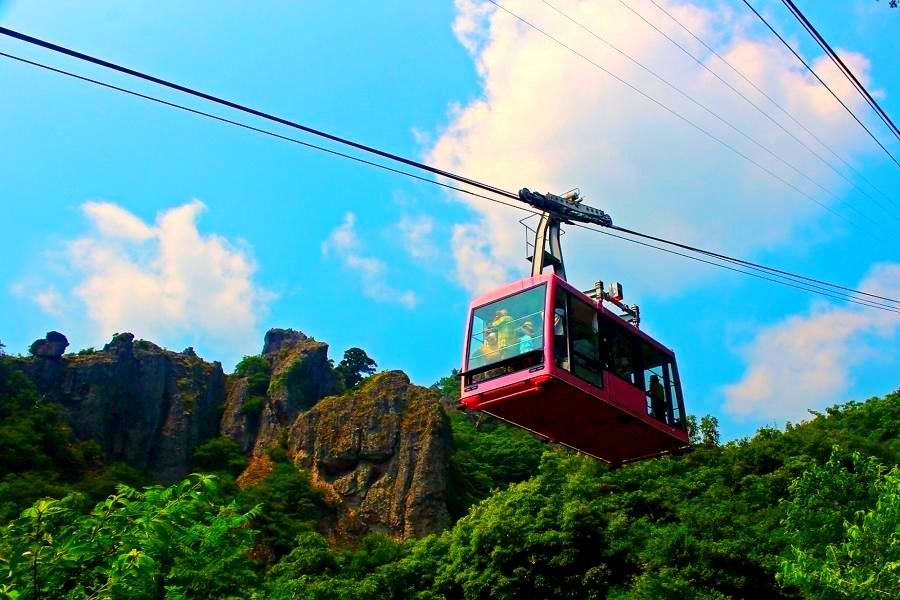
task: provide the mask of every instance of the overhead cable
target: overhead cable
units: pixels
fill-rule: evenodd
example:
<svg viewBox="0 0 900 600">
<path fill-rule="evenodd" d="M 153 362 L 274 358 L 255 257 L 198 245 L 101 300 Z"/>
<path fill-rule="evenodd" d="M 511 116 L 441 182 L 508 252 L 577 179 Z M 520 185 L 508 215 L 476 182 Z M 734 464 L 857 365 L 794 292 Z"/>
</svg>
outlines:
<svg viewBox="0 0 900 600">
<path fill-rule="evenodd" d="M 672 82 L 619 48 L 587 26 L 550 2 L 543 0 L 546 5 L 573 24 L 613 50 L 660 81 L 686 99 L 697 106 L 789 168 L 833 198 L 838 199 L 838 194 L 823 185 L 770 148 L 723 117 L 712 109 L 689 94 Z M 900 222 L 900 217 L 867 193 L 864 189 L 858 188 L 860 192 L 869 198 L 888 215 Z M 858 187 L 853 181 L 849 179 L 795 136 L 794 138 L 814 154 L 823 162 L 852 185 Z M 763 113 L 783 130 L 790 134 L 783 126 L 768 115 Z M 731 89 L 746 99 L 739 91 L 729 85 Z M 757 105 L 751 102 L 754 107 L 763 112 Z M 862 213 L 858 208 L 852 207 L 858 212 Z"/>
<path fill-rule="evenodd" d="M 619 232 L 649 239 L 743 266 L 752 265 L 765 270 L 774 277 L 763 276 L 713 261 L 609 232 L 575 223 L 575 225 L 594 231 L 697 261 L 808 292 L 882 310 L 900 312 L 892 308 L 858 297 L 862 295 L 878 298 L 900 305 L 900 301 L 837 285 L 727 256 L 625 228 L 614 226 Z M 297 144 L 312 149 L 428 183 L 534 214 L 540 214 L 525 204 L 515 204 L 468 189 L 449 184 L 321 146 L 183 105 L 77 74 L 72 72 L 6 53 L 0 51 L 0 56 L 105 88 L 254 132 Z M 450 174 L 455 181 L 472 182 L 473 187 L 508 198 L 508 192 L 499 193 L 492 191 L 501 189 L 454 174 Z M 828 291 L 816 290 L 807 283 L 786 281 L 787 276 L 812 282 L 819 282 L 829 287 Z M 429 167 L 428 171 L 433 173 L 440 170 Z M 415 165 L 417 161 L 402 162 Z M 329 139 L 340 139 L 335 135 Z"/>
<path fill-rule="evenodd" d="M 786 7 L 808 32 L 840 71 L 875 112 L 893 134 L 900 140 L 900 131 L 881 106 L 854 74 L 835 51 L 795 4 L 792 0 L 782 0 Z"/>
<path fill-rule="evenodd" d="M 730 61 L 704 40 L 675 15 L 656 0 L 649 0 L 654 6 L 707 50 L 772 104 L 845 166 L 894 207 L 900 208 L 897 201 L 888 196 L 847 160 L 840 155 L 829 145 L 754 82 Z M 802 145 L 821 162 L 879 206 L 884 207 L 880 202 L 873 198 L 855 182 L 813 150 L 794 136 L 740 91 L 723 78 L 700 58 L 694 55 L 691 51 L 668 34 L 629 4 L 626 0 L 616 0 L 625 8 L 677 48 L 690 59 L 711 74 L 721 83 L 773 122 Z"/>
<path fill-rule="evenodd" d="M 518 14 L 505 7 L 495 0 L 486 0 L 516 19 L 611 77 L 705 135 L 741 158 L 750 163 L 771 177 L 822 208 L 862 231 L 867 235 L 873 236 L 886 243 L 892 243 L 875 230 L 865 230 L 856 222 L 824 203 L 756 160 L 690 119 L 609 70 L 586 55 Z M 879 223 L 861 211 L 861 215 L 876 226 L 880 227 Z M 855 206 L 849 205 L 855 210 L 859 211 Z"/>
<path fill-rule="evenodd" d="M 803 58 L 747 0 L 742 0 L 745 5 L 751 10 L 795 57 L 819 82 L 822 86 L 826 88 L 835 99 L 856 122 L 859 126 L 863 128 L 872 140 L 889 156 L 896 166 L 900 167 L 900 163 L 872 132 L 847 105 Z"/>
</svg>

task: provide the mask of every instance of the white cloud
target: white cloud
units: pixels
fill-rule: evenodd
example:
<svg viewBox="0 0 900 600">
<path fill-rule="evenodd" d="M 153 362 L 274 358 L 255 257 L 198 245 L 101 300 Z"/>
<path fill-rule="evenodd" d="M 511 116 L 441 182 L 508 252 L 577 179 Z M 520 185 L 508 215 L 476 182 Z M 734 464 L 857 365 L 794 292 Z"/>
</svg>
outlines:
<svg viewBox="0 0 900 600">
<path fill-rule="evenodd" d="M 418 303 L 418 298 L 412 290 L 397 290 L 389 284 L 387 278 L 387 267 L 382 260 L 362 254 L 363 246 L 355 229 L 356 219 L 355 214 L 347 212 L 342 224 L 335 228 L 321 245 L 323 256 L 335 256 L 341 260 L 346 267 L 358 273 L 364 295 L 376 301 L 389 302 L 396 302 L 407 308 L 414 308 Z"/>
<path fill-rule="evenodd" d="M 742 352 L 748 364 L 741 380 L 724 388 L 726 410 L 735 417 L 773 418 L 798 420 L 808 416 L 806 410 L 824 408 L 842 400 L 852 381 L 852 369 L 870 357 L 869 343 L 872 338 L 892 338 L 900 325 L 900 315 L 851 305 L 841 308 L 829 305 L 818 305 L 805 315 L 796 315 L 761 330 Z M 900 264 L 883 264 L 875 267 L 860 285 L 861 290 L 887 297 L 897 297 L 900 293 Z"/>
<path fill-rule="evenodd" d="M 103 236 L 112 239 L 118 238 L 133 241 L 144 241 L 154 237 L 153 228 L 134 215 L 122 208 L 112 203 L 106 202 L 87 202 L 81 207 L 84 212 Z"/>
<path fill-rule="evenodd" d="M 36 304 L 47 314 L 51 316 L 58 317 L 63 316 L 64 309 L 62 297 L 55 287 L 51 287 L 35 292 L 33 298 Z"/>
<path fill-rule="evenodd" d="M 435 223 L 433 218 L 425 216 L 416 217 L 404 216 L 396 225 L 396 229 L 399 231 L 404 248 L 413 259 L 422 260 L 428 259 L 436 255 L 437 249 L 433 238 Z"/>
<path fill-rule="evenodd" d="M 214 234 L 201 234 L 195 222 L 205 207 L 200 201 L 194 201 L 158 214 L 155 223 L 149 224 L 121 207 L 107 202 L 87 202 L 81 208 L 96 231 L 67 243 L 59 258 L 63 272 L 74 281 L 71 290 L 63 294 L 52 287 L 31 293 L 32 298 L 46 313 L 60 315 L 64 310 L 72 324 L 87 320 L 95 331 L 90 336 L 102 339 L 117 331 L 128 331 L 164 344 L 186 337 L 204 343 L 247 350 L 258 345 L 257 323 L 272 295 L 253 282 L 256 266 L 248 250 Z"/>
<path fill-rule="evenodd" d="M 617 223 L 702 246 L 745 255 L 795 239 L 799 229 L 814 228 L 825 213 L 821 207 L 774 180 L 665 111 L 514 18 L 484 2 L 457 0 L 456 35 L 472 56 L 482 80 L 480 97 L 463 106 L 450 106 L 449 120 L 429 152 L 428 159 L 438 166 L 515 191 L 521 187 L 560 192 L 578 186 L 586 193 L 588 202 L 609 212 Z M 774 125 L 617 3 L 552 0 L 553 4 L 665 77 L 824 185 L 840 194 L 845 182 Z M 864 136 L 822 87 L 774 41 L 749 37 L 747 16 L 719 6 L 714 12 L 686 3 L 663 2 L 767 92 L 843 155 L 851 157 L 869 147 Z M 541 3 L 505 0 L 503 4 L 690 118 L 827 205 L 836 202 L 794 172 Z M 458 228 L 454 236 L 457 279 L 471 291 L 483 290 L 526 272 L 519 225 L 520 212 L 461 194 L 458 199 L 473 209 L 475 220 Z M 685 282 L 710 271 L 667 256 L 637 252 L 631 245 L 572 229 L 564 243 L 570 277 L 575 279 L 626 278 L 631 289 L 643 294 L 685 288 Z M 768 102 L 713 59 L 708 64 L 763 107 Z M 868 64 L 860 54 L 843 53 L 862 77 L 868 77 Z M 648 17 L 680 40 L 684 35 L 673 23 L 648 12 Z M 771 112 L 808 144 L 817 144 L 770 105 Z M 839 235 L 843 224 L 829 219 L 827 235 Z M 839 81 L 822 60 L 816 62 L 829 80 Z M 602 255 L 603 272 L 598 274 L 596 258 Z M 651 259 L 634 268 L 636 257 Z M 753 235 L 735 235 L 752 227 Z M 848 102 L 862 102 L 848 93 Z"/>
</svg>

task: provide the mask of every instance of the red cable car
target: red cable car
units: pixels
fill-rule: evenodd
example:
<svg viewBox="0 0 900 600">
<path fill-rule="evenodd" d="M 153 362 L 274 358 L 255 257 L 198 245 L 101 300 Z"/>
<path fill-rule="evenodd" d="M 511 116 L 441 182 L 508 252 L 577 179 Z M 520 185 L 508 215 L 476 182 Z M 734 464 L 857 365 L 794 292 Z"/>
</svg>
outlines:
<svg viewBox="0 0 900 600">
<path fill-rule="evenodd" d="M 571 199 L 547 194 L 540 206 L 544 211 L 535 238 L 532 275 L 474 299 L 469 310 L 463 361 L 460 408 L 484 412 L 560 444 L 615 465 L 689 449 L 681 387 L 674 353 L 639 329 L 639 310 L 621 303 L 620 295 L 604 292 L 600 283 L 590 294 L 579 291 L 566 282 L 559 241 L 559 223 L 576 219 L 569 213 L 562 218 L 546 201 L 573 203 Z M 541 274 L 545 265 L 553 265 L 554 274 Z M 610 308 L 624 310 L 625 319 Z M 524 189 L 519 195 L 536 195 Z M 549 237 L 550 252 L 544 251 Z"/>
</svg>

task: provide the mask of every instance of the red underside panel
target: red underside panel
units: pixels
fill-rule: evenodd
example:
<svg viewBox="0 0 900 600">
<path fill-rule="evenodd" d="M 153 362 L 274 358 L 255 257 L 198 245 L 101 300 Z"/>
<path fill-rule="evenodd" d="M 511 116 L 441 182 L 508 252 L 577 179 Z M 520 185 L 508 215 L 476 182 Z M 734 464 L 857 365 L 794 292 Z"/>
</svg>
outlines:
<svg viewBox="0 0 900 600">
<path fill-rule="evenodd" d="M 561 443 L 610 463 L 618 463 L 680 450 L 687 445 L 686 435 L 679 432 L 683 439 L 659 429 L 641 419 L 632 416 L 608 402 L 554 377 L 537 389 L 530 385 L 488 401 L 478 397 L 470 397 L 462 400 L 467 408 L 486 412 L 537 433 L 555 443 Z"/>
</svg>

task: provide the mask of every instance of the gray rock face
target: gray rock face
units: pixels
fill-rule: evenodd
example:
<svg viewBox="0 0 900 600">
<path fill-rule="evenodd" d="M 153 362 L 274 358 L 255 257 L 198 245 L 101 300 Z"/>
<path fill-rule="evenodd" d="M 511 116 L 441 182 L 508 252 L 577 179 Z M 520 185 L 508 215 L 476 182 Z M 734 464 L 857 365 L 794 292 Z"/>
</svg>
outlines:
<svg viewBox="0 0 900 600">
<path fill-rule="evenodd" d="M 228 377 L 225 405 L 221 423 L 221 435 L 230 438 L 239 444 L 243 452 L 248 453 L 254 448 L 259 430 L 260 418 L 260 413 L 255 412 L 249 413 L 245 411 L 245 406 L 250 398 L 249 388 L 247 379 L 242 377 Z"/>
<path fill-rule="evenodd" d="M 55 331 L 51 331 L 46 334 L 44 339 L 37 340 L 30 345 L 29 352 L 36 357 L 46 359 L 59 359 L 64 353 L 69 344 L 65 335 Z"/>
<path fill-rule="evenodd" d="M 239 377 L 230 382 L 221 428 L 223 433 L 240 444 L 246 450 L 258 454 L 279 443 L 280 436 L 284 435 L 295 417 L 301 412 L 307 410 L 324 397 L 341 391 L 341 382 L 328 363 L 328 345 L 313 339 L 300 332 L 290 329 L 271 329 L 266 333 L 263 354 L 271 368 L 271 380 L 260 412 L 243 410 L 251 397 L 246 380 Z"/>
<path fill-rule="evenodd" d="M 328 346 L 294 330 L 280 329 L 267 333 L 263 357 L 269 363 L 271 379 L 263 396 L 259 382 L 252 391 L 247 377 L 225 377 L 220 364 L 202 360 L 190 349 L 178 354 L 124 332 L 114 337 L 101 351 L 64 355 L 65 337 L 58 333 L 36 343 L 34 357 L 13 360 L 34 381 L 43 400 L 59 403 L 77 438 L 95 440 L 103 447 L 108 462 L 123 461 L 166 483 L 174 481 L 189 473 L 191 456 L 199 443 L 222 434 L 236 440 L 252 458 L 251 465 L 265 463 L 269 447 L 283 446 L 296 465 L 309 470 L 314 480 L 326 489 L 339 506 L 339 518 L 330 525 L 336 538 L 355 538 L 369 531 L 379 531 L 401 539 L 440 531 L 450 523 L 446 502 L 451 432 L 436 392 L 412 384 L 399 370 L 371 376 L 360 388 L 342 396 L 342 383 L 328 363 Z M 262 467 L 241 480 L 248 486 L 267 476 Z"/>
<path fill-rule="evenodd" d="M 104 450 L 108 462 L 122 461 L 147 472 L 159 481 L 170 482 L 188 474 L 190 456 L 198 444 L 217 435 L 220 408 L 225 396 L 225 377 L 219 363 L 208 363 L 196 357 L 172 352 L 145 341 L 134 341 L 133 334 L 119 334 L 101 351 L 88 354 L 46 357 L 40 355 L 21 361 L 21 367 L 34 381 L 43 399 L 60 403 L 76 437 L 80 439 L 95 439 Z"/>
<path fill-rule="evenodd" d="M 450 445 L 450 431 L 436 392 L 410 384 L 408 377 L 399 370 L 375 375 L 358 390 L 345 395 L 326 398 L 296 417 L 288 435 L 288 451 L 297 465 L 309 470 L 316 482 L 325 487 L 340 500 L 341 514 L 335 533 L 341 537 L 354 537 L 369 531 L 380 531 L 396 537 L 409 538 L 440 530 L 451 522 L 447 508 L 447 487 Z"/>
<path fill-rule="evenodd" d="M 304 333 L 291 329 L 272 328 L 265 333 L 264 344 L 262 354 L 266 356 L 271 356 L 277 354 L 282 348 L 292 346 L 307 341 L 309 338 Z"/>
</svg>

